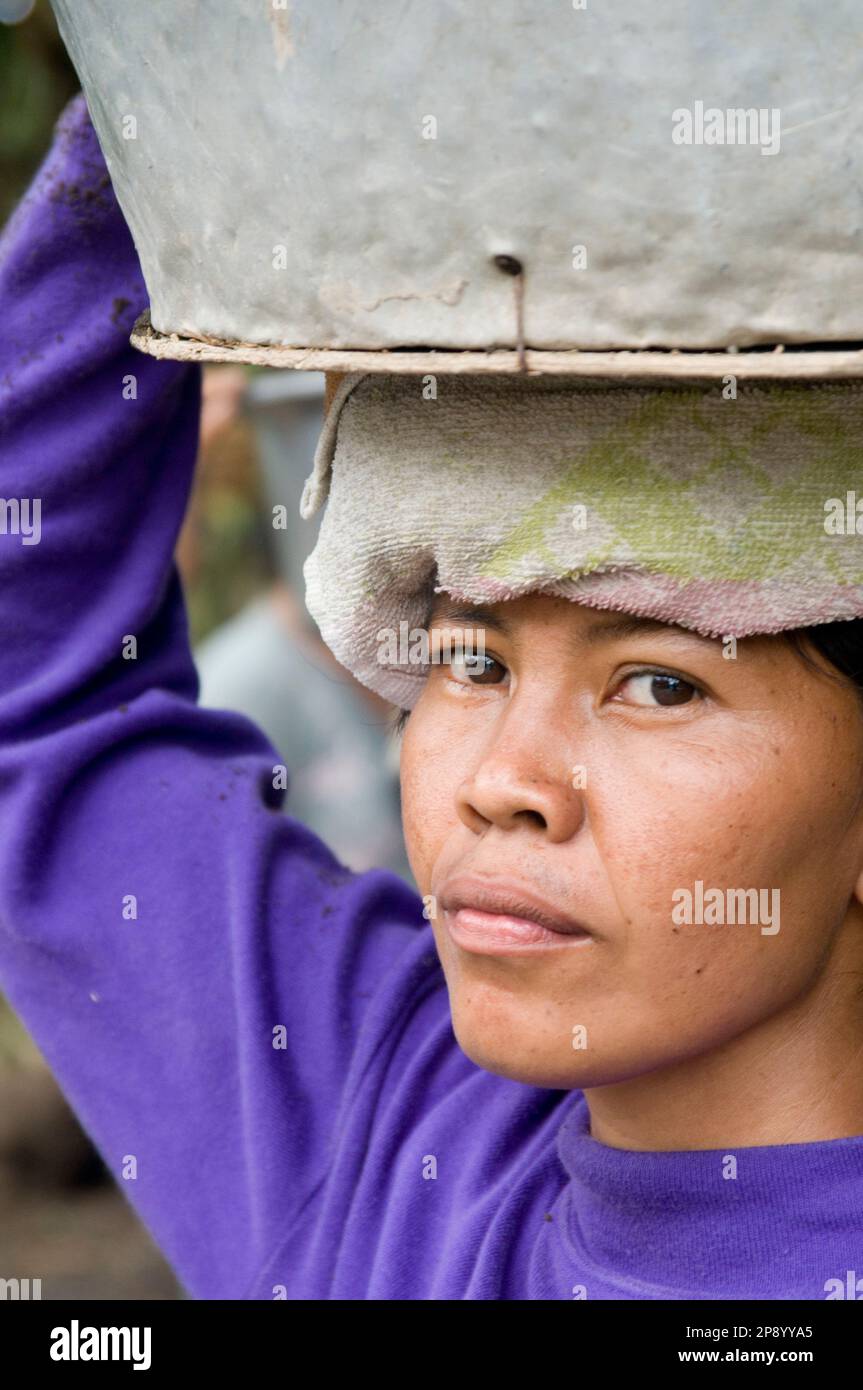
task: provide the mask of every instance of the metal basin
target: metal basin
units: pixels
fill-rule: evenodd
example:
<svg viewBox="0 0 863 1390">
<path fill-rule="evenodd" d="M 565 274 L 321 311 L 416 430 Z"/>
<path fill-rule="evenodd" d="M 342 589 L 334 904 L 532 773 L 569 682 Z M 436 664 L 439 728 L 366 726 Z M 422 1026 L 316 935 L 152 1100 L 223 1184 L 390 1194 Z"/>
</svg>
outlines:
<svg viewBox="0 0 863 1390">
<path fill-rule="evenodd" d="M 515 347 L 521 337 L 533 349 L 698 348 L 863 340 L 863 108 L 854 100 L 863 83 L 858 0 L 723 0 L 722 5 L 588 0 L 583 10 L 564 0 L 298 0 L 52 0 L 142 260 L 156 331 L 249 344 L 350 349 Z"/>
</svg>

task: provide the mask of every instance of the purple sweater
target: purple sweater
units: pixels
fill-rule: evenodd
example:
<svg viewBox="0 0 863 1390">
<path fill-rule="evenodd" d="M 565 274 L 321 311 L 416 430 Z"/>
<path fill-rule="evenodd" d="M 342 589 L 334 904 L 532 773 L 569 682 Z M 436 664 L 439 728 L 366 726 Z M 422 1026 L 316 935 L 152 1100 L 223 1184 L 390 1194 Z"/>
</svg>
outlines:
<svg viewBox="0 0 863 1390">
<path fill-rule="evenodd" d="M 461 1053 L 451 1028 L 446 987 L 419 897 L 387 870 L 353 874 L 281 807 L 272 788 L 277 752 L 245 717 L 200 709 L 182 598 L 172 556 L 193 473 L 199 414 L 198 369 L 150 360 L 128 347 L 130 324 L 147 300 L 135 253 L 81 99 L 64 113 L 52 151 L 6 233 L 0 257 L 0 493 L 26 506 L 0 537 L 0 980 L 115 1177 L 192 1296 L 203 1298 L 378 1299 L 823 1299 L 863 1274 L 863 1138 L 738 1150 L 734 1180 L 724 1151 L 638 1153 L 612 1149 L 592 1139 L 583 1094 L 535 1088 L 485 1073 Z M 33 543 L 34 500 L 41 499 L 41 536 Z"/>
</svg>

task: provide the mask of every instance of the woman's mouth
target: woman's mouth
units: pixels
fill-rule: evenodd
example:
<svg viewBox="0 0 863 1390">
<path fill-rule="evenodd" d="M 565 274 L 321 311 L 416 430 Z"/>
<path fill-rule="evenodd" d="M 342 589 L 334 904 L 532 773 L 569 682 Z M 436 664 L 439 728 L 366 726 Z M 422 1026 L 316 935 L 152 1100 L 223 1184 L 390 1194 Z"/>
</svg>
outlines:
<svg viewBox="0 0 863 1390">
<path fill-rule="evenodd" d="M 458 879 L 449 883 L 439 897 L 447 930 L 456 945 L 469 952 L 496 955 L 529 954 L 540 950 L 569 948 L 588 944 L 595 939 L 586 928 L 541 899 L 524 885 L 503 886 L 498 879 L 494 883 L 477 880 Z"/>
</svg>

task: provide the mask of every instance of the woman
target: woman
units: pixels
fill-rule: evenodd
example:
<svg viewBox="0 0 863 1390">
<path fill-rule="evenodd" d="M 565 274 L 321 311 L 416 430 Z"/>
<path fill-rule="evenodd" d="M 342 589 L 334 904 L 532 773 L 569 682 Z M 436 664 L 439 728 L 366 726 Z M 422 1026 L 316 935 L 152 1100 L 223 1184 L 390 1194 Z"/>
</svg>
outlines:
<svg viewBox="0 0 863 1390">
<path fill-rule="evenodd" d="M 848 1297 L 863 1209 L 863 1009 L 863 724 L 859 622 L 828 624 L 796 643 L 781 635 L 745 638 L 733 660 L 714 636 L 533 592 L 466 609 L 463 598 L 436 594 L 432 626 L 483 628 L 486 656 L 410 673 L 402 771 L 405 835 L 422 900 L 387 871 L 353 875 L 281 807 L 274 751 L 244 718 L 200 709 L 172 553 L 193 470 L 199 397 L 196 370 L 147 361 L 127 347 L 128 328 L 146 293 L 81 102 L 74 105 L 4 244 L 3 496 L 42 499 L 40 545 L 2 537 L 0 970 L 3 984 L 113 1172 L 192 1295 L 205 1298 L 600 1299 Z M 764 918 L 713 926 L 704 892 L 729 887 L 768 893 Z M 689 891 L 692 921 L 671 917 Z"/>
</svg>

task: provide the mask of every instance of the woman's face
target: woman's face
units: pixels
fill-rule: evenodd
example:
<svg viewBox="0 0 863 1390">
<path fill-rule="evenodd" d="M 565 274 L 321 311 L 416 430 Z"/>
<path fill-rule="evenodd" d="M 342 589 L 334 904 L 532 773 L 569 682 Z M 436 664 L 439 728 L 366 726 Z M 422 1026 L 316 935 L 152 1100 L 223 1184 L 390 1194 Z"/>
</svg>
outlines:
<svg viewBox="0 0 863 1390">
<path fill-rule="evenodd" d="M 450 995 L 455 1034 L 465 1054 L 490 1071 L 548 1088 L 585 1088 L 632 1078 L 715 1049 L 801 1000 L 837 962 L 862 966 L 863 724 L 854 690 L 810 669 L 781 637 L 741 639 L 731 660 L 722 641 L 545 596 L 532 596 L 472 611 L 439 594 L 431 626 L 439 630 L 483 629 L 486 658 L 481 672 L 456 663 L 435 665 L 405 729 L 402 750 L 403 817 L 410 861 L 430 916 Z M 694 917 L 699 913 L 698 884 L 730 913 L 730 890 L 762 890 L 737 923 L 681 922 L 689 893 Z M 571 932 L 533 930 L 501 914 L 529 917 L 543 906 Z M 485 901 L 486 911 L 470 910 L 491 888 L 514 901 Z"/>
</svg>

